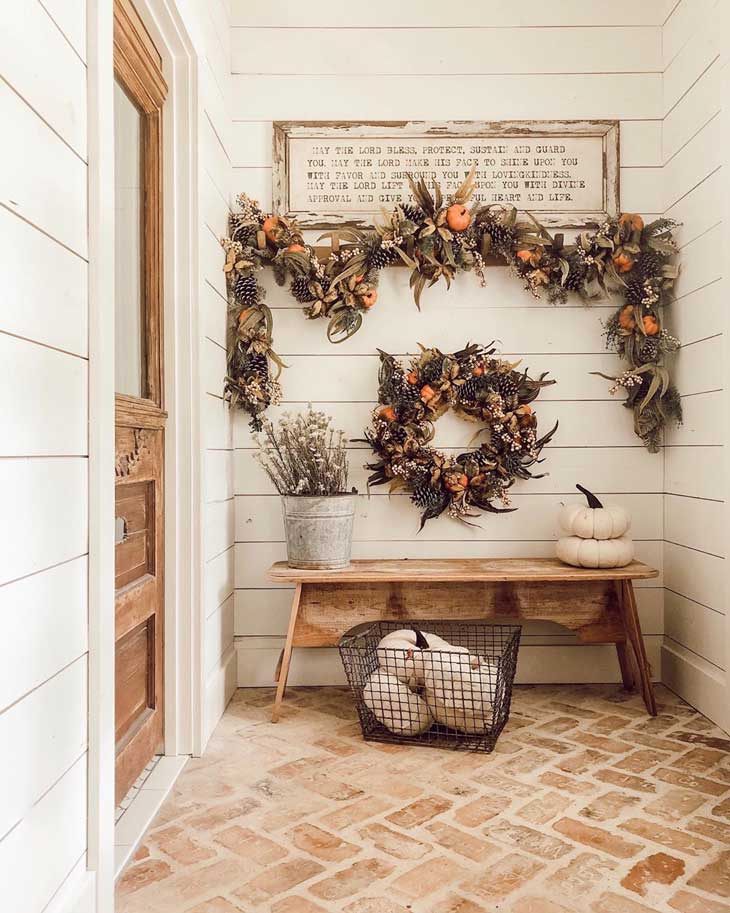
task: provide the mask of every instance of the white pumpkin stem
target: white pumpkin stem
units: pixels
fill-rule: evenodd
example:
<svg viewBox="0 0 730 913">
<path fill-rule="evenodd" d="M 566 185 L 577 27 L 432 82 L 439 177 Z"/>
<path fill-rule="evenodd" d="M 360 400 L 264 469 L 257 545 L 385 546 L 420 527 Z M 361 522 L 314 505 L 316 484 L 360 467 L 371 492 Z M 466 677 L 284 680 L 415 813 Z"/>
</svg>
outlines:
<svg viewBox="0 0 730 913">
<path fill-rule="evenodd" d="M 603 504 L 595 495 L 580 484 L 576 484 L 576 488 L 585 496 L 588 502 L 588 506 L 593 509 L 598 509 L 603 508 Z"/>
</svg>

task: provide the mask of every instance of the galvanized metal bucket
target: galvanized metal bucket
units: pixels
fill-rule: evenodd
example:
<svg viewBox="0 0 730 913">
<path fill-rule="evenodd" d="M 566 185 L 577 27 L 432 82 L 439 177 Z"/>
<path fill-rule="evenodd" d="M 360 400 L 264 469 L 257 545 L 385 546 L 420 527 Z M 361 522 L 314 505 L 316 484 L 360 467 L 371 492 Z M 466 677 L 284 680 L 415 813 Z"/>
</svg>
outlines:
<svg viewBox="0 0 730 913">
<path fill-rule="evenodd" d="M 355 495 L 344 494 L 331 496 L 282 496 L 282 506 L 287 545 L 289 567 L 307 569 L 335 569 L 347 567 L 350 563 L 355 503 Z"/>
</svg>

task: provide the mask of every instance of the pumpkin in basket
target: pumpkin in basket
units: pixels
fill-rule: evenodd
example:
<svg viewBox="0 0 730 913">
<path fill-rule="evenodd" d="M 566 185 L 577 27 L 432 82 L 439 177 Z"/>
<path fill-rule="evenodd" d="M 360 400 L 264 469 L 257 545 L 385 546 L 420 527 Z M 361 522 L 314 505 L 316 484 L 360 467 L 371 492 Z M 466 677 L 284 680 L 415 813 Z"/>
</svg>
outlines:
<svg viewBox="0 0 730 913">
<path fill-rule="evenodd" d="M 394 675 L 382 669 L 376 669 L 370 676 L 362 692 L 363 701 L 373 714 L 385 727 L 396 735 L 413 736 L 425 732 L 433 723 L 433 717 L 425 701 Z"/>
<path fill-rule="evenodd" d="M 424 656 L 425 678 L 425 698 L 430 711 L 439 724 L 471 734 L 482 734 L 493 724 L 493 704 L 497 678 L 498 667 L 486 659 L 470 653 L 448 654 L 436 650 Z"/>
</svg>

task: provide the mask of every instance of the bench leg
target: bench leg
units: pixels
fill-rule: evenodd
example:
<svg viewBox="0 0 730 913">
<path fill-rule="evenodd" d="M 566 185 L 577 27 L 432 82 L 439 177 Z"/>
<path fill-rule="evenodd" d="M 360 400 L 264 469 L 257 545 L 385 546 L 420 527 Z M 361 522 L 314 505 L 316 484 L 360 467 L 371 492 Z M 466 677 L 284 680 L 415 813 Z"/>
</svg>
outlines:
<svg viewBox="0 0 730 913">
<path fill-rule="evenodd" d="M 653 687 L 651 680 L 651 668 L 649 664 L 641 631 L 632 581 L 624 581 L 622 585 L 622 611 L 627 640 L 631 644 L 638 672 L 638 682 L 648 713 L 653 716 L 658 715 Z"/>
<path fill-rule="evenodd" d="M 276 673 L 277 687 L 275 701 L 272 713 L 272 722 L 278 722 L 280 710 L 286 687 L 291 659 L 294 636 L 297 620 L 301 595 L 302 584 L 297 584 L 294 594 L 290 616 L 288 630 L 284 649 L 280 657 Z"/>
<path fill-rule="evenodd" d="M 624 689 L 627 691 L 633 691 L 635 687 L 634 677 L 631 669 L 630 658 L 627 651 L 627 642 L 618 642 L 615 644 Z"/>
</svg>

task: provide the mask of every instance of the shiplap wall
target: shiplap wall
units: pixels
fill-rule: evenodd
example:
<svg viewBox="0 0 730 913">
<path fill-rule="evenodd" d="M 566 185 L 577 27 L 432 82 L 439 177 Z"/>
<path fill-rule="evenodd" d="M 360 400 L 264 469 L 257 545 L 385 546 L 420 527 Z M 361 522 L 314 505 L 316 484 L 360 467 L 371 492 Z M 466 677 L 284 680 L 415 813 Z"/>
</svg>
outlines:
<svg viewBox="0 0 730 913">
<path fill-rule="evenodd" d="M 718 26 L 722 3 L 711 0 L 680 0 L 663 28 L 664 75 L 662 173 L 666 213 L 683 224 L 679 231 L 682 271 L 677 287 L 678 299 L 667 317 L 684 344 L 674 364 L 685 413 L 684 426 L 670 434 L 665 452 L 664 542 L 665 586 L 665 642 L 662 659 L 663 677 L 670 686 L 713 719 L 727 726 L 727 642 L 725 544 L 727 522 L 724 444 L 727 432 L 727 399 L 724 391 L 725 331 L 727 316 L 727 280 L 723 273 L 723 258 L 716 254 L 724 245 L 723 204 L 727 148 L 723 135 L 720 40 L 724 32 Z"/>
<path fill-rule="evenodd" d="M 0 446 L 0 499 L 3 521 L 0 531 L 0 615 L 3 633 L 0 649 L 0 871 L 3 909 L 40 913 L 73 874 L 85 868 L 86 836 L 87 674 L 87 174 L 85 1 L 44 4 L 28 1 L 0 4 L 0 118 L 6 127 L 0 155 L 0 245 L 3 250 L 3 293 L 0 311 L 0 349 L 4 380 L 0 388 L 2 439 Z"/>
<path fill-rule="evenodd" d="M 232 424 L 230 412 L 222 399 L 222 378 L 225 373 L 227 302 L 219 239 L 227 233 L 231 179 L 230 48 L 230 24 L 227 0 L 196 0 L 189 9 L 186 24 L 192 36 L 198 56 L 199 95 L 199 178 L 200 266 L 199 308 L 200 318 L 200 382 L 202 438 L 203 540 L 204 685 L 203 714 L 204 742 L 208 739 L 236 687 L 236 666 L 233 645 L 233 565 L 234 521 Z M 220 381 L 216 384 L 210 382 L 214 376 Z"/>
<path fill-rule="evenodd" d="M 232 0 L 232 194 L 243 190 L 270 206 L 272 119 L 424 119 L 615 118 L 621 121 L 622 207 L 649 214 L 662 212 L 662 26 L 673 2 L 590 4 L 580 2 L 470 3 L 456 5 L 377 2 L 344 6 L 322 2 L 261 4 Z M 486 290 L 466 275 L 449 292 L 437 286 L 425 293 L 420 315 L 410 300 L 407 270 L 390 270 L 381 278 L 380 301 L 354 339 L 334 348 L 325 341 L 323 324 L 305 321 L 286 292 L 268 284 L 268 302 L 274 309 L 276 349 L 290 366 L 283 376 L 284 404 L 271 413 L 304 408 L 309 400 L 324 408 L 351 437 L 361 437 L 377 390 L 376 345 L 396 353 L 413 352 L 418 341 L 452 350 L 468 341 L 500 339 L 504 352 L 520 355 L 535 373 L 548 369 L 559 383 L 542 394 L 536 405 L 542 430 L 559 418 L 561 427 L 546 455 L 549 478 L 515 486 L 517 514 L 484 518 L 477 530 L 444 518 L 430 522 L 418 536 L 418 512 L 403 496 L 390 498 L 378 490 L 358 501 L 354 556 L 507 556 L 552 554 L 557 506 L 579 480 L 632 510 L 639 557 L 662 567 L 663 460 L 645 453 L 632 433 L 631 416 L 607 394 L 607 383 L 588 374 L 589 370 L 615 370 L 620 363 L 603 350 L 601 321 L 610 312 L 604 305 L 587 309 L 574 301 L 558 308 L 534 300 L 501 268 L 488 271 Z M 264 573 L 271 562 L 285 557 L 279 502 L 255 462 L 245 416 L 234 417 L 235 475 L 235 624 L 239 685 L 270 684 L 285 630 L 291 590 L 269 585 Z M 572 638 L 556 627 L 536 624 L 526 631 L 519 674 L 522 681 L 605 681 L 619 678 L 613 649 L 575 646 Z M 650 657 L 658 673 L 663 629 L 662 579 L 639 588 L 639 604 Z M 292 681 L 314 684 L 340 680 L 339 660 L 332 651 L 302 651 L 293 660 Z M 447 416 L 438 423 L 438 444 L 445 447 L 466 447 L 473 429 Z M 353 481 L 364 492 L 366 450 L 353 443 L 351 454 Z M 220 390 L 220 370 L 211 380 L 211 393 Z"/>
</svg>

